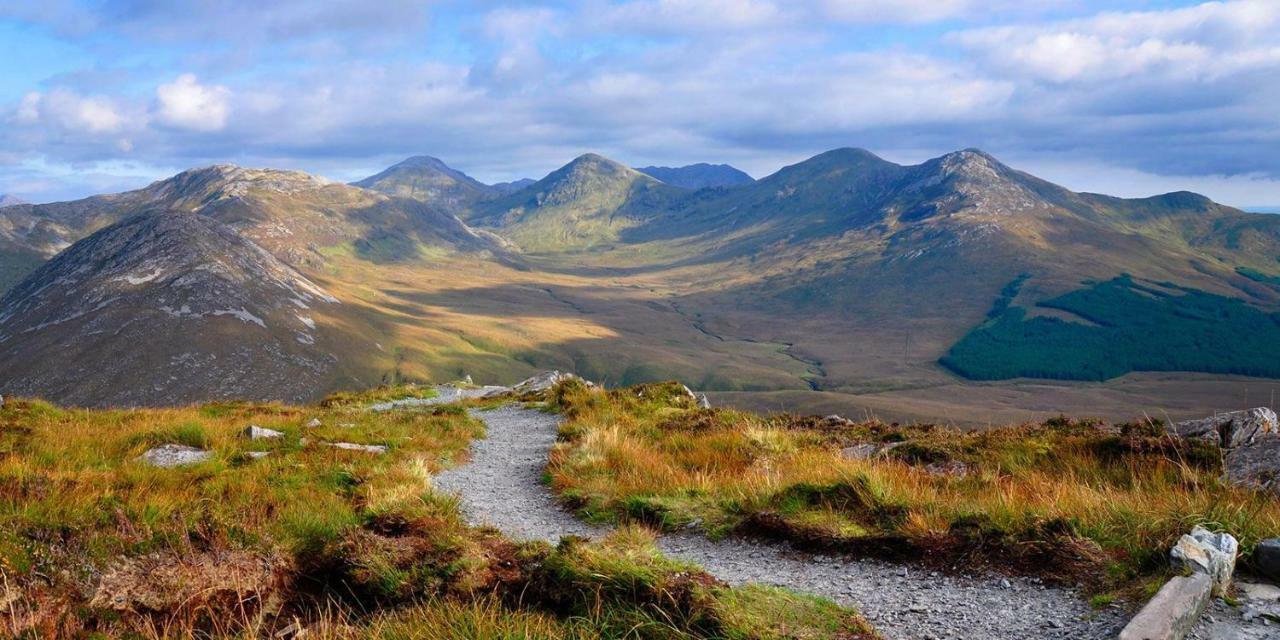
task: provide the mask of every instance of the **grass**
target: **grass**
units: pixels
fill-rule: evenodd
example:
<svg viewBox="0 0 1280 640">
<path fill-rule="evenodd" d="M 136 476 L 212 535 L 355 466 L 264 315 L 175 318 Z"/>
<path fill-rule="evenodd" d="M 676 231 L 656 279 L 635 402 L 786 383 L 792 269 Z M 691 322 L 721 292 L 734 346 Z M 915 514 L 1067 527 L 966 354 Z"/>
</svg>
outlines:
<svg viewBox="0 0 1280 640">
<path fill-rule="evenodd" d="M 953 568 L 983 568 L 1036 575 L 1067 583 L 1083 582 L 1094 595 L 1138 591 L 1166 575 L 1168 547 L 1195 523 L 1230 532 L 1241 540 L 1246 557 L 1257 540 L 1280 534 L 1280 505 L 1271 497 L 1220 484 L 1220 454 L 1209 446 L 1169 440 L 1155 422 L 1118 425 L 1063 419 L 970 433 L 929 425 L 906 426 L 876 422 L 852 423 L 697 408 L 677 385 L 659 384 L 602 392 L 571 386 L 558 392 L 558 405 L 568 418 L 549 468 L 553 488 L 585 515 L 598 520 L 637 521 L 668 528 L 695 524 L 713 536 L 740 533 L 784 538 L 812 546 Z M 887 449 L 870 459 L 846 459 L 841 449 L 867 443 Z"/>
<path fill-rule="evenodd" d="M 773 590 L 733 589 L 694 567 L 669 561 L 655 549 L 650 531 L 630 527 L 603 541 L 569 540 L 554 548 L 542 543 L 514 543 L 493 530 L 471 528 L 462 521 L 456 498 L 431 491 L 432 475 L 463 458 L 470 440 L 483 435 L 483 425 L 455 406 L 373 413 L 362 407 L 392 398 L 424 396 L 425 388 L 402 387 L 336 395 L 315 406 L 227 403 L 166 409 L 96 411 L 64 409 L 44 402 L 9 398 L 0 410 L 0 570 L 5 606 L 0 608 L 0 635 L 37 636 L 268 638 L 295 622 L 318 638 L 762 638 L 819 638 L 835 630 L 849 638 L 874 637 L 862 618 L 831 603 Z M 171 469 L 156 469 L 136 459 L 148 448 L 168 442 L 200 447 L 213 453 L 207 462 Z M 385 456 L 338 450 L 323 444 L 336 441 L 387 445 Z M 247 440 L 239 434 L 249 423 L 285 432 L 279 440 Z"/>
</svg>

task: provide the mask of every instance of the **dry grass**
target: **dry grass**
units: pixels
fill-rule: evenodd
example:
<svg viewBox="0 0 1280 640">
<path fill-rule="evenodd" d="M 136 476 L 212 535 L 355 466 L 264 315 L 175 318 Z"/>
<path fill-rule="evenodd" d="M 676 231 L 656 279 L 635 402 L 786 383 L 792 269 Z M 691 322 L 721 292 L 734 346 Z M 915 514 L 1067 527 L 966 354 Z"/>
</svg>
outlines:
<svg viewBox="0 0 1280 640">
<path fill-rule="evenodd" d="M 554 549 L 542 543 L 514 544 L 493 530 L 469 528 L 461 519 L 456 499 L 431 492 L 431 475 L 461 459 L 470 440 L 484 431 L 459 405 L 372 414 L 361 407 L 378 400 L 424 393 L 415 387 L 339 395 L 312 407 L 231 403 L 169 409 L 105 411 L 69 410 L 36 401 L 7 399 L 0 415 L 0 635 L 44 637 L 239 638 L 270 637 L 296 623 L 318 638 L 618 638 L 655 639 L 871 637 L 870 627 L 854 613 L 828 602 L 771 590 L 731 589 L 698 569 L 662 558 L 647 531 L 631 529 L 598 544 L 573 539 Z M 136 459 L 149 447 L 167 443 L 187 444 L 213 452 L 209 461 L 172 469 L 156 469 Z M 385 455 L 338 450 L 323 444 L 336 441 L 387 445 Z M 283 431 L 284 438 L 252 441 L 239 434 L 249 424 Z M 751 612 L 771 609 L 790 613 L 783 628 Z M 270 451 L 266 458 L 252 459 L 249 451 Z M 315 417 L 323 426 L 305 427 Z"/>
<path fill-rule="evenodd" d="M 569 417 L 550 468 L 553 487 L 591 518 L 639 520 L 667 527 L 696 522 L 714 536 L 734 531 L 786 537 L 806 543 L 898 558 L 916 558 L 941 567 L 986 565 L 1076 582 L 1105 569 L 1106 578 L 1089 584 L 1097 590 L 1137 587 L 1166 571 L 1165 552 L 1176 538 L 1197 523 L 1236 534 L 1247 554 L 1259 539 L 1280 534 L 1280 505 L 1273 498 L 1218 483 L 1221 462 L 1216 451 L 1164 438 L 1157 425 L 1111 425 L 1062 419 L 980 432 L 964 432 L 933 426 L 905 427 L 874 422 L 847 424 L 783 416 L 771 418 L 729 410 L 697 410 L 676 385 L 651 385 L 602 393 L 575 388 L 562 391 L 560 405 Z M 869 460 L 845 459 L 840 449 L 857 443 L 900 444 Z"/>
</svg>

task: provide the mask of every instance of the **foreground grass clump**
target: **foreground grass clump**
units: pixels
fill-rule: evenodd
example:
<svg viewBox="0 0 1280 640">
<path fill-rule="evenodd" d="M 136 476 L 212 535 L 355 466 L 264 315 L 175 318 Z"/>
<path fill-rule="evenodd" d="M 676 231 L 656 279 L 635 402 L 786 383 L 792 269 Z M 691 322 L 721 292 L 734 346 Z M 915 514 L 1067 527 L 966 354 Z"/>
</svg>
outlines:
<svg viewBox="0 0 1280 640">
<path fill-rule="evenodd" d="M 787 416 L 764 417 L 730 410 L 699 409 L 680 384 L 656 384 L 604 392 L 568 385 L 558 390 L 555 403 L 568 417 L 549 469 L 553 487 L 587 516 L 603 520 L 640 521 L 664 527 L 698 525 L 714 536 L 733 532 L 784 538 L 809 545 L 952 568 L 987 568 L 1038 575 L 1063 582 L 1082 582 L 1097 592 L 1142 587 L 1167 572 L 1166 549 L 1195 523 L 1228 531 L 1240 538 L 1246 556 L 1259 539 L 1280 534 L 1280 504 L 1270 497 L 1221 484 L 1221 456 L 1213 446 L 1173 440 L 1155 423 L 1115 425 L 1065 419 L 970 433 L 929 425 L 906 426 Z"/>
<path fill-rule="evenodd" d="M 63 409 L 38 401 L 8 399 L 0 411 L 0 625 L 2 636 L 61 637 L 287 637 L 300 628 L 320 638 L 791 638 L 826 637 L 833 627 L 849 638 L 871 633 L 859 616 L 832 604 L 783 593 L 730 589 L 699 570 L 664 560 L 643 531 L 633 530 L 597 544 L 574 540 L 555 548 L 539 543 L 516 544 L 492 530 L 471 528 L 462 521 L 456 499 L 431 491 L 431 475 L 461 460 L 471 439 L 482 436 L 484 426 L 454 405 L 375 413 L 363 410 L 368 404 L 421 391 L 382 389 L 307 408 L 272 404 L 221 403 L 186 408 L 103 411 Z M 138 459 L 147 448 L 176 443 L 210 451 L 208 461 L 170 469 L 155 468 Z M 787 625 L 753 619 L 745 609 L 756 604 L 794 613 Z M 280 438 L 250 440 L 241 433 L 250 424 L 284 433 Z M 384 445 L 383 454 L 333 448 L 335 442 Z"/>
</svg>

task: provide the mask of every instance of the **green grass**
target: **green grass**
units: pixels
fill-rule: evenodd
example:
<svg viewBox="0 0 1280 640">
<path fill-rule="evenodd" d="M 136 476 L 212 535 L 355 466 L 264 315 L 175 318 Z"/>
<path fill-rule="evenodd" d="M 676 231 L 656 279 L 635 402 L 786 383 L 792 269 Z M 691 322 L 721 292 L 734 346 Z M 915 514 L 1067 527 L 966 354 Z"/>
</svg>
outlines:
<svg viewBox="0 0 1280 640">
<path fill-rule="evenodd" d="M 1237 300 L 1186 288 L 1163 289 L 1144 285 L 1124 276 L 1038 303 L 1042 306 L 1072 313 L 1093 322 L 1093 326 L 1049 317 L 1026 317 L 1025 309 L 998 303 L 991 319 L 963 336 L 939 362 L 969 380 L 999 380 L 1022 377 L 1105 381 L 1134 371 L 1184 371 L 1280 378 L 1280 318 Z"/>
</svg>

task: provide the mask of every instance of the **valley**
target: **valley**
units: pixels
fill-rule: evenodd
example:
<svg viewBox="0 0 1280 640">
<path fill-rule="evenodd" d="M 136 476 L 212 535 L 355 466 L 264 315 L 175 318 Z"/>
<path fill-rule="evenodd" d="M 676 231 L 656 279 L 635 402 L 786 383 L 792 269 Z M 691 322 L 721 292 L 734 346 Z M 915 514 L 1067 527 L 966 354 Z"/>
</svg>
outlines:
<svg viewBox="0 0 1280 640">
<path fill-rule="evenodd" d="M 976 425 L 1015 422 L 1064 413 L 1120 420 L 1146 414 L 1181 418 L 1270 400 L 1280 342 L 1268 339 L 1280 301 L 1274 266 L 1280 247 L 1280 220 L 1243 213 L 1185 192 L 1134 201 L 1075 193 L 1007 167 L 981 151 L 965 150 L 906 168 L 859 149 L 838 149 L 750 182 L 722 168 L 694 167 L 686 173 L 653 173 L 698 189 L 675 186 L 595 154 L 586 154 L 539 181 L 487 186 L 431 157 L 415 157 L 350 186 L 298 173 L 223 166 L 192 170 L 137 191 L 74 202 L 0 207 L 0 242 L 9 289 L 0 308 L 0 362 L 41 362 L 48 376 L 24 366 L 7 367 L 0 389 L 76 404 L 103 405 L 223 399 L 255 388 L 255 398 L 306 401 L 326 392 L 389 383 L 473 378 L 485 383 L 508 383 L 542 369 L 572 370 L 612 387 L 675 378 L 733 407 Z M 128 273 L 95 283 L 88 297 L 53 301 L 47 284 L 64 276 L 37 266 L 90 234 L 138 215 L 201 217 L 255 244 L 333 298 L 334 304 L 308 305 L 306 339 L 290 338 L 296 362 L 276 372 L 177 335 L 279 335 L 290 321 L 267 318 L 278 301 L 259 296 L 240 306 L 262 325 L 229 315 L 151 315 L 153 325 L 173 324 L 172 334 L 133 347 L 141 367 L 130 390 L 92 374 L 93 363 L 118 356 L 93 336 L 120 336 L 110 327 L 142 309 L 182 308 L 174 289 L 214 256 L 136 256 Z M 216 362 L 213 376 L 235 371 L 243 386 L 196 385 L 176 396 L 161 391 L 196 364 Z M 257 375 L 308 381 L 298 392 L 283 393 L 252 382 Z M 34 306 L 48 310 L 43 321 L 12 311 Z M 66 269 L 101 271 L 99 263 L 66 264 Z M 1140 336 L 1123 357 L 1112 347 Z M 125 293 L 140 301 L 112 307 Z M 129 284 L 159 270 L 165 277 Z M 1074 359 L 1052 355 L 1065 347 Z"/>
</svg>

